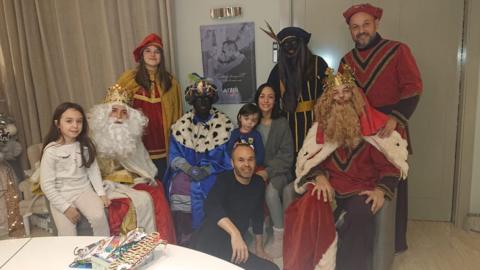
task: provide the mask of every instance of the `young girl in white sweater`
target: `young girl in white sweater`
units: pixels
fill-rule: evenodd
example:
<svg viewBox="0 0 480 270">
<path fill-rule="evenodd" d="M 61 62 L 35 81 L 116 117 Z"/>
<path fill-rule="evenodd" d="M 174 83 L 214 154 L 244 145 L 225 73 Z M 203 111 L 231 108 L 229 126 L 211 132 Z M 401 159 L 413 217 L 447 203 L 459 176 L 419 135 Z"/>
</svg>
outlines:
<svg viewBox="0 0 480 270">
<path fill-rule="evenodd" d="M 110 234 L 107 218 L 103 207 L 108 207 L 110 201 L 104 192 L 100 171 L 95 158 L 96 153 L 94 145 L 88 136 L 88 123 L 84 112 L 81 106 L 74 103 L 67 102 L 59 105 L 55 110 L 50 130 L 45 139 L 42 154 L 40 174 L 41 178 L 40 182 L 42 190 L 50 202 L 52 216 L 55 222 L 59 236 L 77 235 L 76 224 L 80 218 L 80 213 L 84 215 L 91 225 L 95 236 L 109 236 Z"/>
</svg>

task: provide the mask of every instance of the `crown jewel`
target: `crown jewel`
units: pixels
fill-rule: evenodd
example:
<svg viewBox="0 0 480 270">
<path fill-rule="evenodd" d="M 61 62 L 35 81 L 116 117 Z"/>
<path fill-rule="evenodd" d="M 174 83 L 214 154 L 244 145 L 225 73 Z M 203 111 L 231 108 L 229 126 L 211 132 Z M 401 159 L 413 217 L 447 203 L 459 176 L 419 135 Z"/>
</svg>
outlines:
<svg viewBox="0 0 480 270">
<path fill-rule="evenodd" d="M 355 80 L 351 69 L 349 65 L 343 64 L 343 73 L 337 72 L 336 76 L 335 74 L 334 76 L 334 70 L 331 68 L 327 68 L 326 73 L 325 71 L 326 77 L 324 84 L 324 87 L 327 91 L 327 89 L 331 89 L 337 86 L 343 85 L 350 86 L 354 87 L 356 84 L 355 85 Z"/>
<path fill-rule="evenodd" d="M 185 95 L 188 97 L 195 96 L 212 96 L 217 95 L 217 89 L 216 85 L 211 82 L 207 79 L 202 77 L 196 73 L 192 73 L 190 74 L 189 75 L 189 80 L 194 83 L 187 87 Z"/>
<path fill-rule="evenodd" d="M 209 96 L 218 91 L 214 85 L 205 80 L 201 80 L 199 81 L 198 81 L 190 87 L 189 87 L 187 95 L 207 96 Z"/>
<path fill-rule="evenodd" d="M 104 103 L 111 103 L 118 102 L 123 103 L 127 105 L 131 105 L 132 98 L 132 94 L 127 90 L 118 84 L 116 84 L 108 88 L 107 93 L 104 100 Z"/>
</svg>

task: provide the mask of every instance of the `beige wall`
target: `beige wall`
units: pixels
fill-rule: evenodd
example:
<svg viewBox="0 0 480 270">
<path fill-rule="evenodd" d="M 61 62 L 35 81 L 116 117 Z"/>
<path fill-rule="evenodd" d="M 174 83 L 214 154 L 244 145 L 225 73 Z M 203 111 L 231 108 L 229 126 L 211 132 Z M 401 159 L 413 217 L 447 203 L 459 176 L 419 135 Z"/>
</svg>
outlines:
<svg viewBox="0 0 480 270">
<path fill-rule="evenodd" d="M 480 95 L 477 93 L 480 93 L 480 25 L 480 1 L 470 1 L 469 19 L 467 27 L 468 33 L 466 63 L 467 70 L 466 71 L 466 88 L 471 87 L 476 96 L 476 104 L 474 136 L 473 155 L 473 164 L 471 184 L 470 207 L 470 213 L 480 213 L 480 134 Z"/>
<path fill-rule="evenodd" d="M 284 0 L 264 0 L 260 1 L 256 0 L 232 1 L 212 0 L 174 0 L 175 18 L 175 29 L 177 70 L 176 74 L 183 90 L 188 85 L 187 75 L 193 71 L 203 75 L 202 61 L 201 57 L 200 26 L 205 25 L 221 24 L 243 22 L 255 22 L 255 28 L 256 80 L 257 86 L 266 81 L 273 65 L 271 53 L 272 47 L 272 40 L 258 28 L 265 26 L 265 20 L 269 22 L 276 31 L 281 27 L 279 13 L 286 10 L 279 5 Z M 243 16 L 231 19 L 212 20 L 208 14 L 211 8 L 225 7 L 238 6 L 242 7 Z M 216 105 L 220 110 L 228 114 L 232 120 L 236 118 L 236 115 L 241 105 Z"/>
<path fill-rule="evenodd" d="M 479 167 L 480 161 L 480 101 L 480 94 L 477 97 L 477 103 L 476 120 L 475 129 L 474 150 L 473 165 L 474 163 L 472 174 L 471 188 L 470 203 L 470 212 L 473 213 L 480 214 L 480 165 Z M 477 92 L 478 94 L 480 91 L 480 82 L 478 79 L 480 76 L 480 68 L 477 67 Z"/>
</svg>

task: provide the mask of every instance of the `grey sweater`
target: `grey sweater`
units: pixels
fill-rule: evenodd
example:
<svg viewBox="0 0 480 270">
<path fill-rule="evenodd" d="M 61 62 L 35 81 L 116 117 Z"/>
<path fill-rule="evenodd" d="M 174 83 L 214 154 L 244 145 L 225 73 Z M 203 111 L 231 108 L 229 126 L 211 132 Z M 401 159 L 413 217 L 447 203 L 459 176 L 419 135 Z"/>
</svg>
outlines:
<svg viewBox="0 0 480 270">
<path fill-rule="evenodd" d="M 288 122 L 285 118 L 281 117 L 282 118 L 273 119 L 271 125 L 265 145 L 265 159 L 264 163 L 270 180 L 275 187 L 280 190 L 292 180 L 291 168 L 292 168 L 294 160 L 293 140 Z"/>
</svg>

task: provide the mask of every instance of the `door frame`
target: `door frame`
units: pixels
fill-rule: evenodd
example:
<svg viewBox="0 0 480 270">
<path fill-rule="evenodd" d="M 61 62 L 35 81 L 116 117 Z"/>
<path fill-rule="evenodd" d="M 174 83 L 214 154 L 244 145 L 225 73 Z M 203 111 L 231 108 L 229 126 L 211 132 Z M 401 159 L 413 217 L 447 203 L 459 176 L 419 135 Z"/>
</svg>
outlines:
<svg viewBox="0 0 480 270">
<path fill-rule="evenodd" d="M 479 32 L 480 18 L 473 14 L 480 14 L 480 4 L 476 4 L 470 0 L 464 0 L 464 15 L 462 52 L 459 57 L 460 69 L 460 90 L 457 135 L 454 182 L 453 193 L 452 221 L 455 226 L 459 228 L 466 228 L 467 220 L 467 215 L 470 211 L 473 175 L 474 145 L 475 139 L 476 117 L 478 102 L 478 91 L 480 87 L 479 81 L 480 51 L 480 36 Z"/>
</svg>

